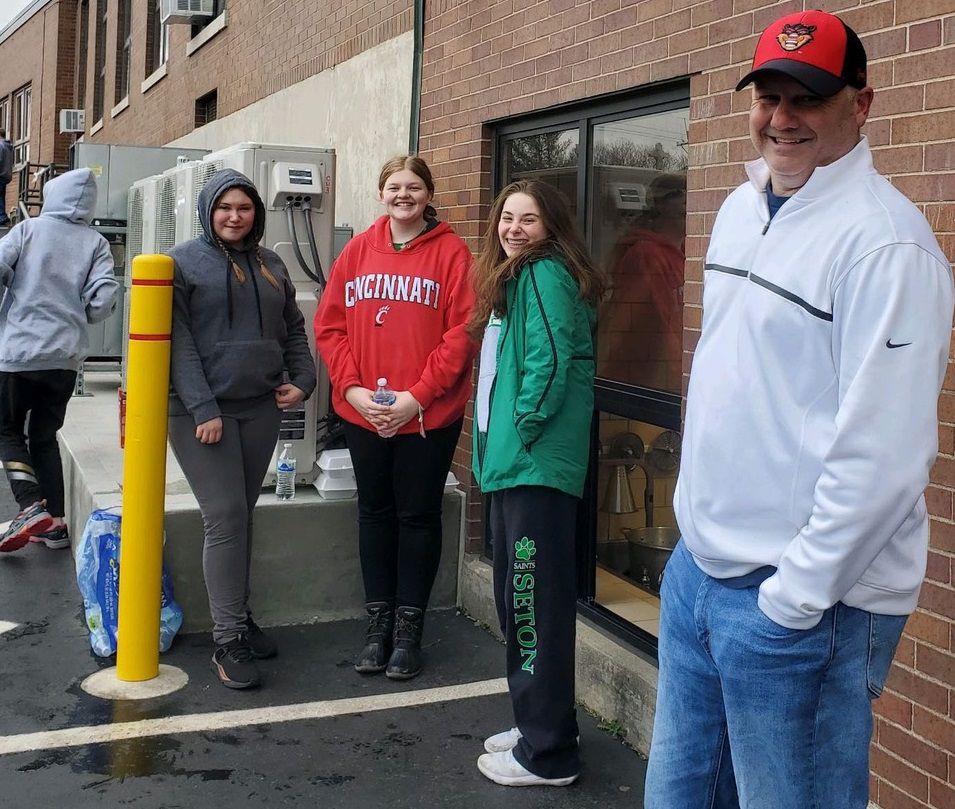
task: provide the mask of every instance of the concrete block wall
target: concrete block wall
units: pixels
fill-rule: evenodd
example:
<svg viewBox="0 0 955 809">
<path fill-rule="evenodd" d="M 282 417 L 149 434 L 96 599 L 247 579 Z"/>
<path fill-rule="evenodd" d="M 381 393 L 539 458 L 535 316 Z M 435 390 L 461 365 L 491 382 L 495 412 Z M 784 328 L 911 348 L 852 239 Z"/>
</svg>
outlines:
<svg viewBox="0 0 955 809">
<path fill-rule="evenodd" d="M 878 168 L 923 210 L 951 261 L 955 253 L 955 0 L 592 0 L 559 0 L 530 4 L 501 0 L 435 0 L 427 4 L 422 98 L 420 150 L 434 168 L 438 189 L 437 206 L 476 250 L 491 198 L 492 134 L 487 122 L 683 77 L 690 77 L 690 155 L 684 331 L 684 385 L 701 324 L 702 263 L 716 211 L 730 189 L 743 181 L 742 163 L 755 156 L 747 130 L 748 94 L 732 90 L 749 63 L 759 33 L 768 22 L 788 12 L 816 7 L 841 14 L 860 35 L 870 55 L 870 77 L 877 94 L 867 128 Z M 955 806 L 955 522 L 955 371 L 950 370 L 940 404 L 939 456 L 926 497 L 932 518 L 928 576 L 918 609 L 909 622 L 885 695 L 876 704 L 877 718 L 872 750 L 872 798 L 883 809 Z M 483 513 L 480 497 L 472 485 L 468 503 L 470 548 L 479 547 Z M 455 475 L 467 482 L 468 454 L 460 452 Z"/>
</svg>

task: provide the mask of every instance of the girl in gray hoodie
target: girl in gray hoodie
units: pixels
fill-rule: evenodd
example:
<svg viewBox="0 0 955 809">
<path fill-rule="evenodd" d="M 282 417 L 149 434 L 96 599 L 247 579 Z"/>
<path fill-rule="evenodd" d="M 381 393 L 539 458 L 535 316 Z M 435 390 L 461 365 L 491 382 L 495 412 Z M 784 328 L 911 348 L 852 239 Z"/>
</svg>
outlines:
<svg viewBox="0 0 955 809">
<path fill-rule="evenodd" d="M 198 216 L 204 235 L 173 248 L 168 254 L 175 260 L 169 435 L 170 445 L 198 501 L 204 524 L 203 568 L 214 626 L 212 668 L 222 683 L 231 689 L 257 686 L 261 680 L 254 660 L 276 655 L 276 644 L 253 622 L 248 602 L 253 510 L 278 437 L 280 411 L 297 405 L 311 394 L 316 382 L 315 368 L 289 274 L 280 256 L 258 244 L 265 230 L 265 206 L 251 181 L 240 172 L 226 169 L 215 173 L 203 188 L 198 198 Z"/>
</svg>

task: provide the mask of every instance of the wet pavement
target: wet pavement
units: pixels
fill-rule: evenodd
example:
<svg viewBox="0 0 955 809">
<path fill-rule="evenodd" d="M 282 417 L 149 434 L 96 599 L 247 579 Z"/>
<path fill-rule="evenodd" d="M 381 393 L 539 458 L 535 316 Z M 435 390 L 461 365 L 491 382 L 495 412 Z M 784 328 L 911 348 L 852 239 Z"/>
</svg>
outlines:
<svg viewBox="0 0 955 809">
<path fill-rule="evenodd" d="M 219 807 L 319 807 L 323 809 L 416 809 L 420 807 L 511 808 L 518 799 L 522 809 L 610 807 L 641 809 L 645 762 L 580 709 L 582 777 L 570 788 L 507 789 L 488 782 L 474 767 L 484 738 L 511 725 L 509 701 L 496 682 L 503 672 L 503 647 L 481 628 L 454 610 L 428 613 L 425 633 L 426 671 L 404 685 L 379 676 L 360 677 L 350 667 L 363 627 L 355 620 L 272 629 L 282 651 L 276 660 L 262 661 L 263 688 L 246 692 L 230 691 L 217 683 L 209 669 L 210 636 L 181 635 L 160 661 L 183 669 L 190 679 L 184 689 L 165 697 L 143 701 L 108 701 L 91 697 L 79 688 L 84 677 L 112 663 L 90 653 L 70 553 L 33 545 L 0 558 L 0 620 L 18 624 L 0 635 L 0 669 L 5 687 L 0 694 L 0 748 L 22 751 L 0 754 L 1 805 L 5 809 L 112 807 L 215 809 Z M 101 743 L 83 743 L 87 728 L 165 718 L 171 723 L 140 737 Z M 295 719 L 297 707 L 318 704 L 332 706 L 324 718 Z M 489 683 L 484 696 L 463 696 L 454 688 L 466 683 Z M 77 729 L 69 739 L 59 735 L 35 744 L 24 734 Z M 5 491 L 0 498 L 0 521 L 8 520 L 16 508 Z M 449 688 L 447 701 L 429 702 L 424 698 L 437 688 Z M 404 697 L 405 707 L 381 707 L 390 694 Z M 284 721 L 271 721 L 281 707 Z"/>
</svg>

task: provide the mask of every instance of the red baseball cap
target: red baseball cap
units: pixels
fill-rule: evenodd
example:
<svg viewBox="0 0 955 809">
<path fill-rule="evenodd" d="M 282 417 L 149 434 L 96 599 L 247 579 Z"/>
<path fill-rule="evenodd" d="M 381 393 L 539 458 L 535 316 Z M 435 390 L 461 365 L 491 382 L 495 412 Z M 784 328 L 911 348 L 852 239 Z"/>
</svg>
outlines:
<svg viewBox="0 0 955 809">
<path fill-rule="evenodd" d="M 765 71 L 775 71 L 790 76 L 815 94 L 824 97 L 832 96 L 847 85 L 860 89 L 867 85 L 866 53 L 856 33 L 838 17 L 819 10 L 810 10 L 786 15 L 773 22 L 763 32 L 756 47 L 751 70 L 738 84 L 735 90 L 740 90 Z"/>
</svg>

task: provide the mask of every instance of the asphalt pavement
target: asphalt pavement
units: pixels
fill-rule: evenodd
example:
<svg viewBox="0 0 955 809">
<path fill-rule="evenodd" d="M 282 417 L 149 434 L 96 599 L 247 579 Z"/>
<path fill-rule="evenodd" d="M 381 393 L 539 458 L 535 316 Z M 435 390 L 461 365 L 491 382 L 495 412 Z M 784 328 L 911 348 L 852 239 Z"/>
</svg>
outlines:
<svg viewBox="0 0 955 809">
<path fill-rule="evenodd" d="M 185 671 L 189 682 L 173 695 L 141 701 L 105 700 L 89 696 L 79 686 L 88 675 L 114 663 L 94 656 L 90 650 L 70 553 L 32 544 L 17 553 L 0 556 L 0 622 L 16 625 L 0 633 L 0 668 L 5 686 L 0 694 L 0 805 L 6 809 L 120 807 L 143 809 L 217 809 L 221 807 L 305 807 L 325 809 L 512 808 L 518 800 L 522 809 L 641 809 L 645 762 L 610 732 L 614 729 L 579 709 L 582 773 L 576 784 L 566 788 L 506 788 L 487 781 L 475 768 L 484 738 L 511 725 L 510 703 L 502 685 L 504 648 L 482 628 L 454 610 L 428 613 L 425 636 L 426 670 L 421 676 L 405 684 L 355 674 L 350 666 L 363 634 L 360 621 L 271 628 L 281 647 L 279 658 L 262 662 L 263 688 L 242 693 L 219 686 L 209 669 L 211 641 L 208 635 L 181 635 L 160 661 Z M 0 520 L 8 520 L 17 510 L 4 483 L 0 485 Z"/>
</svg>

